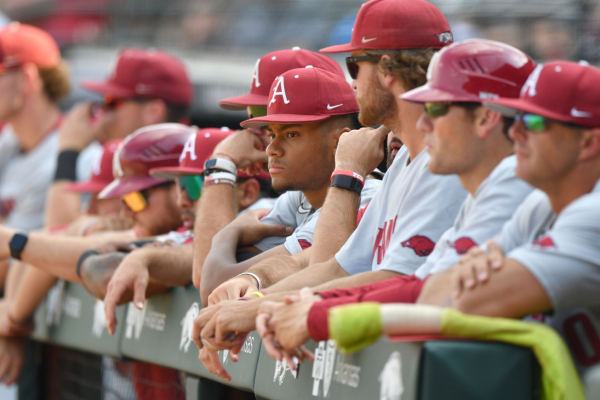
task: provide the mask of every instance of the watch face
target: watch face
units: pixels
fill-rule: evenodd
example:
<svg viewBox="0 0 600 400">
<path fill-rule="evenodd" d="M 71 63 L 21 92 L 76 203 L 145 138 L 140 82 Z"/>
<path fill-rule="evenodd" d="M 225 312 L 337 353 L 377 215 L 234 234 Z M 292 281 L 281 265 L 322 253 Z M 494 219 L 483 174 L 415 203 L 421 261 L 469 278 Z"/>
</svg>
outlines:
<svg viewBox="0 0 600 400">
<path fill-rule="evenodd" d="M 215 166 L 216 166 L 217 160 L 215 159 L 211 160 L 207 160 L 205 164 L 205 168 L 211 168 Z"/>
<path fill-rule="evenodd" d="M 27 240 L 26 236 L 20 234 L 16 234 L 11 241 L 10 246 L 10 247 L 15 249 L 22 250 Z"/>
</svg>

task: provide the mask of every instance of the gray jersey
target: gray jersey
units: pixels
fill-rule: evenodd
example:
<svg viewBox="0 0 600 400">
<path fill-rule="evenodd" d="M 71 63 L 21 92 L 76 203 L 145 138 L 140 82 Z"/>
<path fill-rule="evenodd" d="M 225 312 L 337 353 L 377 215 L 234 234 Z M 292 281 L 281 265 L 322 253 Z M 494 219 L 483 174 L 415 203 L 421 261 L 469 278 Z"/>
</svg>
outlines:
<svg viewBox="0 0 600 400">
<path fill-rule="evenodd" d="M 474 196 L 468 195 L 452 227 L 445 232 L 435 246 L 434 250 L 424 264 L 414 273 L 418 278 L 424 279 L 427 275 L 448 269 L 459 261 L 461 255 L 465 254 L 469 248 L 480 245 L 498 233 L 533 189 L 530 185 L 515 176 L 516 156 L 513 155 L 505 158 L 480 185 Z"/>
<path fill-rule="evenodd" d="M 502 248 L 507 258 L 516 260 L 526 268 L 540 283 L 549 297 L 553 307 L 552 316 L 536 316 L 540 319 L 557 329 L 569 345 L 576 365 L 580 373 L 584 373 L 591 366 L 600 363 L 600 179 L 595 185 L 592 192 L 580 197 L 564 208 L 558 216 L 553 213 L 546 195 L 538 191 L 533 192 L 506 225 L 495 240 Z"/>
<path fill-rule="evenodd" d="M 279 197 L 269 214 L 264 217 L 261 222 L 272 224 L 280 224 L 293 227 L 294 231 L 291 236 L 286 237 L 268 236 L 254 245 L 263 252 L 280 245 L 283 244 L 288 252 L 293 255 L 298 253 L 312 245 L 314 233 L 321 209 L 315 210 L 310 204 L 302 192 L 298 191 L 288 191 Z M 380 181 L 373 179 L 366 179 L 364 188 L 361 193 L 361 201 L 360 208 L 364 207 L 370 202 L 380 185 Z"/>
<path fill-rule="evenodd" d="M 396 156 L 379 189 L 363 216 L 358 227 L 335 257 L 340 266 L 350 274 L 383 269 L 396 271 L 403 274 L 412 275 L 431 253 L 436 243 L 447 229 L 451 227 L 467 194 L 456 175 L 449 176 L 435 175 L 429 172 L 427 165 L 431 158 L 425 149 L 408 165 L 409 154 L 404 146 Z"/>
</svg>

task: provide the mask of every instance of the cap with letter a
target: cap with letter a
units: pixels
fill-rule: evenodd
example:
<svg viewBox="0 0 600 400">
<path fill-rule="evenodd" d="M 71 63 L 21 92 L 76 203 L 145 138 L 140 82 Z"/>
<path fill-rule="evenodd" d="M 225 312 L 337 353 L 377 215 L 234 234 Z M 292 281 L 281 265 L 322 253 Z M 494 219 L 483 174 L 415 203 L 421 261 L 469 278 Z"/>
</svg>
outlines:
<svg viewBox="0 0 600 400">
<path fill-rule="evenodd" d="M 320 50 L 324 53 L 340 53 L 351 52 L 363 49 L 395 50 L 408 49 L 424 49 L 428 48 L 439 49 L 453 42 L 453 36 L 447 20 L 438 8 L 425 0 L 372 0 L 363 4 L 360 9 L 355 22 L 350 43 L 328 47 Z"/>
<path fill-rule="evenodd" d="M 267 108 L 267 116 L 255 118 L 241 122 L 242 127 L 259 127 L 269 123 L 278 123 L 285 124 L 317 122 L 336 115 L 345 115 L 359 112 L 359 108 L 354 91 L 346 80 L 338 75 L 318 68 L 299 68 L 288 71 L 277 77 L 271 86 Z"/>
<path fill-rule="evenodd" d="M 0 73 L 11 68 L 15 68 L 27 63 L 32 63 L 40 68 L 51 68 L 59 64 L 61 58 L 59 48 L 55 40 L 46 32 L 40 29 L 30 25 L 14 22 L 5 26 L 0 29 Z"/>
<path fill-rule="evenodd" d="M 225 109 L 234 110 L 244 109 L 249 106 L 266 106 L 268 101 L 270 85 L 276 77 L 291 69 L 311 67 L 323 69 L 344 77 L 344 72 L 338 63 L 331 58 L 321 54 L 295 47 L 289 50 L 281 50 L 269 53 L 257 60 L 253 72 L 251 84 L 250 93 L 240 96 L 228 98 L 219 102 L 220 106 Z"/>
</svg>

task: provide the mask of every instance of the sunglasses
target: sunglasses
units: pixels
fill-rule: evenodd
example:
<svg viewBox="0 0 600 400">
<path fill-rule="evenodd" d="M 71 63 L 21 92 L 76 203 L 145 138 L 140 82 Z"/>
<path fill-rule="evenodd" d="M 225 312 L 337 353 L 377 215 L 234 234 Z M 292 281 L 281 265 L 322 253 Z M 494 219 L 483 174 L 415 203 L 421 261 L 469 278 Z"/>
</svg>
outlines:
<svg viewBox="0 0 600 400">
<path fill-rule="evenodd" d="M 450 106 L 457 106 L 467 108 L 475 108 L 480 106 L 480 103 L 462 102 L 425 102 L 424 105 L 425 111 L 429 117 L 433 118 L 445 115 L 448 113 Z"/>
<path fill-rule="evenodd" d="M 150 191 L 160 188 L 166 188 L 172 186 L 175 182 L 166 182 L 155 186 L 139 191 L 129 193 L 121 197 L 121 198 L 124 203 L 133 213 L 137 213 L 143 211 L 148 207 L 149 199 L 149 195 Z"/>
<path fill-rule="evenodd" d="M 115 110 L 119 108 L 127 102 L 131 102 L 132 101 L 140 104 L 148 101 L 143 99 L 127 98 L 115 98 L 109 95 L 106 95 L 102 104 L 101 103 L 101 108 L 106 111 L 110 111 Z"/>
<path fill-rule="evenodd" d="M 345 58 L 348 71 L 352 79 L 357 79 L 357 77 L 359 70 L 359 65 L 356 63 L 361 62 L 368 61 L 372 60 L 377 57 L 369 55 L 364 56 L 353 57 L 349 57 Z"/>
<path fill-rule="evenodd" d="M 192 201 L 197 201 L 201 197 L 201 193 L 203 182 L 202 176 L 198 175 L 185 175 L 175 178 L 180 191 L 185 190 L 189 199 Z"/>
</svg>

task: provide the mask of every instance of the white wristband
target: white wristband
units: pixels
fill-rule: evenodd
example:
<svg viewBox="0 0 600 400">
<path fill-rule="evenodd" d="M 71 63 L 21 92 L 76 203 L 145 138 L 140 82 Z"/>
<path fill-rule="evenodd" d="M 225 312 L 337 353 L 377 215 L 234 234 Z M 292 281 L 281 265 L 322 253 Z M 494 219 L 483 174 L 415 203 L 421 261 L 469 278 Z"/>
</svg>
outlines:
<svg viewBox="0 0 600 400">
<path fill-rule="evenodd" d="M 214 158 L 206 161 L 204 167 L 206 171 L 213 170 L 213 169 L 226 171 L 234 175 L 238 174 L 237 173 L 237 167 L 235 163 L 229 160 L 222 158 Z"/>
<path fill-rule="evenodd" d="M 205 180 L 213 180 L 217 179 L 226 180 L 230 180 L 234 182 L 235 184 L 236 180 L 236 175 L 228 172 L 213 172 L 215 173 L 211 173 L 205 177 Z"/>
<path fill-rule="evenodd" d="M 262 290 L 262 283 L 259 277 L 256 275 L 252 273 L 248 272 L 245 272 L 238 275 L 237 276 L 247 275 L 251 276 L 256 279 L 256 280 L 258 284 L 258 289 L 259 291 Z"/>
</svg>

